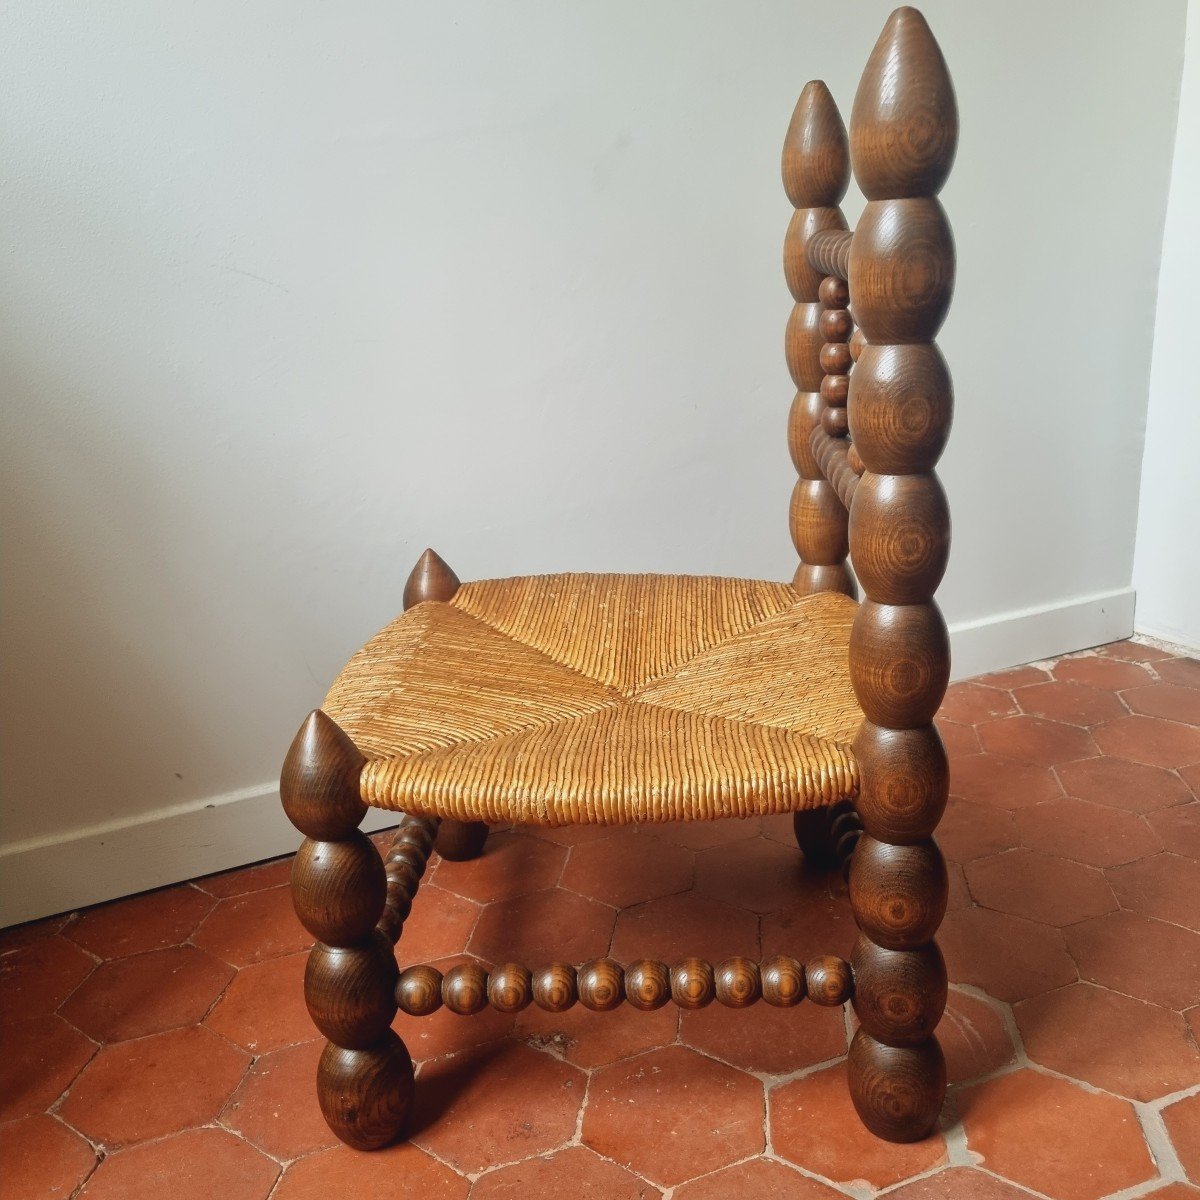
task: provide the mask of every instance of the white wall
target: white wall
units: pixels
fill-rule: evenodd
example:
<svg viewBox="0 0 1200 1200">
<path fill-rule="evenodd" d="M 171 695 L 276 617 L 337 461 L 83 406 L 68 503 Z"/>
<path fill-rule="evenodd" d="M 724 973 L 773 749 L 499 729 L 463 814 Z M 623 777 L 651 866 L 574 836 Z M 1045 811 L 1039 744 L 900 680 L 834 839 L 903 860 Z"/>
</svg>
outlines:
<svg viewBox="0 0 1200 1200">
<path fill-rule="evenodd" d="M 1200 378 L 1196 357 L 1196 323 L 1200 308 L 1200 135 L 1200 0 L 1191 0 L 1187 21 L 1187 45 L 1163 247 L 1154 341 L 1133 580 L 1137 591 L 1136 624 L 1138 630 L 1200 651 L 1200 534 L 1197 527 L 1200 516 Z"/>
<path fill-rule="evenodd" d="M 788 301 L 778 260 L 789 210 L 777 176 L 780 141 L 802 82 L 823 74 L 845 110 L 888 5 L 871 0 L 835 24 L 817 0 L 429 4 L 114 0 L 104 4 L 9 0 L 0 19 L 0 85 L 7 122 L 0 191 L 7 623 L 2 884 L 8 920 L 279 852 L 296 839 L 277 814 L 273 780 L 291 733 L 351 651 L 396 612 L 410 562 L 430 542 L 466 577 L 569 568 L 745 573 L 786 579 L 795 565 L 785 520 L 793 474 L 783 441 L 790 391 L 781 351 Z M 958 236 L 961 283 L 943 338 L 960 399 L 944 473 L 955 514 L 955 553 L 943 593 L 961 674 L 1127 634 L 1140 445 L 1185 1 L 925 6 L 958 84 L 964 135 L 945 200 Z"/>
</svg>

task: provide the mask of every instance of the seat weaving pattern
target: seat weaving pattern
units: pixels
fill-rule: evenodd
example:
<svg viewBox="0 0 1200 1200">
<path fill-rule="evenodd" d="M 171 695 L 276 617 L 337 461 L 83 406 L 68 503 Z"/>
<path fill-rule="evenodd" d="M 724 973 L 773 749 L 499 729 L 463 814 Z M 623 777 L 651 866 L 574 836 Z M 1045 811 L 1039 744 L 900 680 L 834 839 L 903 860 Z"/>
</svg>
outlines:
<svg viewBox="0 0 1200 1200">
<path fill-rule="evenodd" d="M 354 656 L 333 685 L 323 705 L 367 757 L 361 780 L 364 800 L 378 807 L 470 820 L 548 824 L 695 820 L 789 811 L 829 804 L 854 793 L 858 778 L 849 743 L 862 717 L 848 679 L 848 640 L 856 604 L 838 593 L 800 597 L 786 584 L 709 577 L 565 574 L 484 581 L 463 585 L 451 601 L 421 603 L 387 626 Z"/>
</svg>

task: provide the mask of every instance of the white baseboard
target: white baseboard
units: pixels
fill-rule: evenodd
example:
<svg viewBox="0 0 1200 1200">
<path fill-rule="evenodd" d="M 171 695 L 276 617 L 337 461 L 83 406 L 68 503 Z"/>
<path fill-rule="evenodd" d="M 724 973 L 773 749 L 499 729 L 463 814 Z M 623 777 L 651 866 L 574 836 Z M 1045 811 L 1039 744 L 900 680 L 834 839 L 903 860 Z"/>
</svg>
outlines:
<svg viewBox="0 0 1200 1200">
<path fill-rule="evenodd" d="M 293 852 L 302 838 L 284 816 L 276 784 L 266 784 L 203 801 L 157 810 L 121 821 L 0 847 L 0 928 Z M 396 813 L 370 809 L 360 828 L 367 832 L 396 824 Z"/>
<path fill-rule="evenodd" d="M 272 783 L 188 805 L 158 810 L 121 821 L 0 848 L 0 928 L 288 853 L 297 846 L 299 837 L 282 812 L 276 787 Z M 953 678 L 964 678 L 1126 638 L 1133 632 L 1134 593 L 1130 588 L 1054 605 L 1009 613 L 951 627 Z M 396 823 L 395 814 L 371 810 L 362 826 L 366 832 Z"/>
</svg>

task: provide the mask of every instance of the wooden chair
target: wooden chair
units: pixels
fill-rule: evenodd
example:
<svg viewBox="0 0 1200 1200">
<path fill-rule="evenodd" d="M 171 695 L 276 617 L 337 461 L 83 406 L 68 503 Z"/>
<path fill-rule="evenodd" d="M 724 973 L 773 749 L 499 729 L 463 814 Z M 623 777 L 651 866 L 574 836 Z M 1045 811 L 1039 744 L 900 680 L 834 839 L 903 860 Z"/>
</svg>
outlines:
<svg viewBox="0 0 1200 1200">
<path fill-rule="evenodd" d="M 401 1134 L 414 1090 L 411 1057 L 390 1026 L 395 1013 L 516 1011 L 532 1003 L 545 1009 L 728 1005 L 852 1004 L 860 1022 L 848 1054 L 849 1086 L 860 1118 L 881 1138 L 919 1140 L 935 1125 L 945 1090 L 945 1064 L 934 1033 L 946 1000 L 946 970 L 934 937 L 947 903 L 947 870 L 932 836 L 948 795 L 948 760 L 933 723 L 950 674 L 947 629 L 933 597 L 947 563 L 951 520 L 935 467 L 948 435 L 953 397 L 948 370 L 933 340 L 948 309 L 955 271 L 951 232 L 938 198 L 955 154 L 957 119 L 953 89 L 940 51 L 920 13 L 904 7 L 890 17 L 863 73 L 847 133 L 825 84 L 811 81 L 802 91 L 783 146 L 783 180 L 795 210 L 784 244 L 785 277 L 795 302 L 786 330 L 786 359 L 797 390 L 789 420 L 789 448 L 798 473 L 789 524 L 801 562 L 792 584 L 680 576 L 560 575 L 465 583 L 428 550 L 405 586 L 404 613 L 355 655 L 298 733 L 282 769 L 281 796 L 288 816 L 304 837 L 291 877 L 297 913 L 316 940 L 304 979 L 308 1009 L 327 1041 L 316 1083 L 323 1116 L 344 1143 L 369 1150 Z M 567 963 L 397 967 L 393 951 L 434 845 L 446 860 L 479 855 L 490 823 L 644 822 L 745 817 L 790 810 L 803 852 L 827 861 L 851 854 L 848 892 L 860 933 L 849 957 L 751 959 Z M 404 813 L 385 863 L 358 826 L 370 805 Z M 840 211 L 852 164 L 867 205 L 853 234 Z M 847 555 L 866 597 L 858 604 Z"/>
</svg>

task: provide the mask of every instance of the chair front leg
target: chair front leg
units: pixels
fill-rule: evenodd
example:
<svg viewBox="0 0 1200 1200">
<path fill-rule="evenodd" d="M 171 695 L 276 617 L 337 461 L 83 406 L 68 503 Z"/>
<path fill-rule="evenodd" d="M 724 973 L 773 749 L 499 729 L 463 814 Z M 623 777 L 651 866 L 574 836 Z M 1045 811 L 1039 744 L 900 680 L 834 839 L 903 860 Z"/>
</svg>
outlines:
<svg viewBox="0 0 1200 1200">
<path fill-rule="evenodd" d="M 344 732 L 325 714 L 317 710 L 305 721 L 289 751 L 281 778 L 281 798 L 290 821 L 306 836 L 292 867 L 292 897 L 300 921 L 316 939 L 305 972 L 305 999 L 315 1025 L 328 1040 L 317 1070 L 317 1094 L 324 1118 L 340 1140 L 357 1149 L 377 1149 L 395 1140 L 405 1124 L 413 1095 L 413 1066 L 406 1047 L 390 1026 L 397 1009 L 394 994 L 398 971 L 389 939 L 377 928 L 388 900 L 388 880 L 379 853 L 358 827 L 367 810 L 358 793 L 363 757 Z"/>
</svg>

